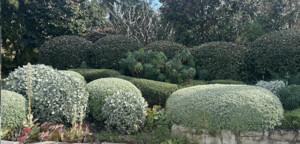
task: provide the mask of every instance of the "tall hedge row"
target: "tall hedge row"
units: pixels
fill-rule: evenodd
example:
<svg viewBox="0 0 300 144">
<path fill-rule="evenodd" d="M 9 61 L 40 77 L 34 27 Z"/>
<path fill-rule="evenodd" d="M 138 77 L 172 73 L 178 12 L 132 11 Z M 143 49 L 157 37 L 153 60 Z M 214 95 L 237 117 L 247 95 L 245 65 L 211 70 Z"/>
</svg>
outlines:
<svg viewBox="0 0 300 144">
<path fill-rule="evenodd" d="M 153 42 L 145 46 L 145 50 L 149 50 L 162 52 L 169 58 L 170 58 L 178 53 L 182 52 L 185 48 L 186 50 L 186 46 L 170 41 L 157 41 Z"/>
</svg>

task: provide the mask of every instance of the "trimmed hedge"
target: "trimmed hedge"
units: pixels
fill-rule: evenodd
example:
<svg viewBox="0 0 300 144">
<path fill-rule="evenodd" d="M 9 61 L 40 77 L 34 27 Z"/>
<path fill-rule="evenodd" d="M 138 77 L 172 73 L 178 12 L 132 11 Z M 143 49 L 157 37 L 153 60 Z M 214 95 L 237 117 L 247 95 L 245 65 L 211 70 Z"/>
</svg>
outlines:
<svg viewBox="0 0 300 144">
<path fill-rule="evenodd" d="M 269 91 L 261 87 L 242 85 L 228 85 L 214 84 L 212 85 L 205 85 L 197 86 L 181 89 L 173 93 L 168 100 L 166 107 L 168 116 L 173 122 L 187 127 L 210 130 L 222 130 L 220 129 L 238 131 L 262 131 L 272 129 L 277 125 L 278 125 L 283 118 L 283 108 L 278 98 Z"/>
<path fill-rule="evenodd" d="M 1 127 L 4 128 L 8 127 L 13 128 L 17 128 L 21 126 L 21 122 L 25 119 L 26 115 L 27 102 L 25 98 L 21 95 L 17 93 L 5 90 L 1 90 Z"/>
<path fill-rule="evenodd" d="M 131 92 L 136 94 L 140 96 L 142 96 L 142 95 L 139 89 L 134 86 L 133 84 L 128 81 L 122 79 L 116 78 L 103 78 L 101 79 L 95 80 L 87 84 L 87 89 L 90 95 L 89 100 L 89 109 L 94 119 L 100 122 L 104 120 L 102 114 L 102 110 L 104 103 L 105 105 L 106 98 L 107 98 L 113 95 L 118 92 Z"/>
<path fill-rule="evenodd" d="M 88 64 L 90 66 L 97 68 L 109 68 L 118 69 L 118 65 L 119 61 L 123 58 L 125 58 L 127 52 L 129 51 L 133 51 L 138 50 L 144 46 L 140 43 L 140 42 L 133 38 L 132 38 L 126 36 L 118 35 L 116 36 L 107 36 L 103 38 L 100 39 L 94 43 L 90 52 L 91 54 L 90 60 Z"/>
<path fill-rule="evenodd" d="M 61 70 L 60 72 L 62 72 L 62 73 L 75 78 L 76 79 L 84 83 L 86 83 L 85 80 L 85 78 L 80 74 L 76 72 L 72 71 L 65 71 Z"/>
<path fill-rule="evenodd" d="M 74 71 L 80 74 L 84 77 L 87 82 L 90 82 L 97 79 L 111 77 L 116 77 L 120 75 L 121 75 L 118 71 L 110 69 L 72 69 L 69 71 Z"/>
<path fill-rule="evenodd" d="M 83 61 L 84 61 L 89 57 L 88 53 L 91 46 L 92 46 L 92 42 L 89 41 L 84 38 L 76 36 L 60 36 L 58 37 L 52 38 L 51 40 L 47 41 L 43 44 L 41 46 L 39 49 L 39 63 L 45 64 L 46 65 L 50 65 L 55 68 L 60 69 L 65 69 L 76 68 L 80 66 L 82 62 Z"/>
<path fill-rule="evenodd" d="M 208 79 L 212 80 L 217 79 L 226 79 L 239 80 L 242 78 L 241 73 L 243 68 L 244 62 L 244 53 L 245 53 L 247 49 L 243 46 L 239 45 L 229 42 L 209 42 L 196 47 L 191 48 L 191 53 L 192 53 L 196 63 L 200 70 L 207 70 L 209 75 L 208 74 Z"/>
<path fill-rule="evenodd" d="M 254 41 L 250 45 L 250 50 L 248 58 L 248 62 L 252 67 L 254 74 L 257 79 L 271 79 L 271 73 L 285 73 L 289 72 L 289 74 L 293 74 L 300 71 L 300 30 L 292 30 L 286 30 L 277 32 L 273 32 L 262 36 Z"/>
<path fill-rule="evenodd" d="M 167 98 L 171 95 L 171 93 L 177 90 L 178 88 L 179 87 L 175 84 L 173 84 L 162 82 L 150 80 L 145 79 L 135 78 L 124 76 L 118 76 L 119 78 L 127 80 L 134 84 L 137 88 L 141 90 L 142 94 L 142 95 L 145 99 L 148 102 L 149 106 L 158 105 L 162 105 L 163 107 L 166 103 Z"/>
<path fill-rule="evenodd" d="M 192 80 L 192 81 L 180 84 L 179 85 L 180 89 L 181 88 L 189 87 L 199 85 L 214 84 L 233 84 L 244 85 L 245 83 L 241 81 L 229 80 L 218 80 L 206 81 L 196 80 Z"/>
<path fill-rule="evenodd" d="M 178 53 L 182 52 L 182 51 L 187 48 L 184 45 L 169 41 L 157 41 L 153 42 L 145 46 L 145 49 L 146 51 L 149 50 L 162 52 L 169 58 L 170 58 L 177 54 Z"/>
</svg>

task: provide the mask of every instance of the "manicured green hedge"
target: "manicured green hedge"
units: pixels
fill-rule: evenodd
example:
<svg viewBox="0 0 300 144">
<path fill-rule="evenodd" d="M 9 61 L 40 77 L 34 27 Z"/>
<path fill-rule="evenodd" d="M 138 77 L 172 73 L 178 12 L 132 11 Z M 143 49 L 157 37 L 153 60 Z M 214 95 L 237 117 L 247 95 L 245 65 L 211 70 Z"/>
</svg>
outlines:
<svg viewBox="0 0 300 144">
<path fill-rule="evenodd" d="M 215 130 L 223 129 L 237 131 L 262 131 L 272 129 L 277 125 L 278 125 L 283 118 L 283 108 L 278 98 L 269 91 L 261 87 L 242 85 L 228 85 L 215 84 L 211 85 L 203 85 L 180 89 L 171 95 L 167 102 L 166 108 L 168 117 L 175 123 L 188 127 L 200 129 Z"/>
<path fill-rule="evenodd" d="M 80 66 L 82 62 L 83 61 L 87 61 L 85 60 L 89 57 L 88 53 L 93 43 L 89 41 L 84 38 L 76 36 L 59 36 L 47 41 L 43 44 L 41 46 L 39 50 L 39 63 L 45 64 L 46 65 L 50 65 L 55 68 L 60 69 L 65 69 L 76 68 Z"/>
<path fill-rule="evenodd" d="M 90 82 L 97 79 L 109 77 L 115 77 L 121 75 L 118 71 L 110 69 L 72 69 L 69 71 L 74 71 L 80 74 L 84 77 L 87 82 Z"/>
<path fill-rule="evenodd" d="M 286 30 L 277 32 L 273 32 L 262 36 L 254 41 L 250 45 L 250 51 L 247 59 L 249 67 L 251 65 L 253 70 L 256 78 L 259 79 L 267 79 L 271 78 L 271 73 L 285 73 L 289 72 L 289 74 L 293 74 L 300 71 L 300 30 Z"/>
<path fill-rule="evenodd" d="M 149 106 L 157 105 L 161 105 L 164 106 L 168 97 L 170 96 L 172 92 L 176 91 L 178 88 L 179 87 L 175 84 L 173 84 L 162 82 L 150 80 L 137 78 L 133 78 L 125 76 L 118 76 L 119 78 L 127 80 L 134 84 L 137 88 L 141 90 L 142 94 L 142 95 L 145 99 L 148 102 Z"/>
<path fill-rule="evenodd" d="M 217 79 L 228 79 L 239 80 L 242 78 L 241 73 L 243 71 L 244 61 L 244 53 L 245 53 L 247 49 L 243 46 L 228 42 L 209 42 L 196 47 L 191 48 L 191 53 L 192 53 L 196 63 L 200 70 L 207 70 L 208 72 L 208 79 L 212 80 Z"/>
<path fill-rule="evenodd" d="M 218 80 L 206 81 L 196 80 L 192 80 L 192 81 L 180 84 L 178 86 L 181 88 L 189 87 L 199 85 L 214 84 L 241 84 L 241 85 L 245 84 L 245 83 L 241 81 L 229 80 Z"/>
<path fill-rule="evenodd" d="M 17 93 L 5 90 L 1 90 L 1 127 L 4 128 L 8 127 L 13 128 L 17 128 L 21 126 L 21 122 L 25 119 L 26 115 L 27 103 L 26 98 L 21 95 Z"/>
<path fill-rule="evenodd" d="M 118 65 L 119 61 L 123 58 L 125 58 L 127 52 L 129 51 L 133 51 L 138 50 L 144 46 L 140 43 L 140 42 L 133 38 L 121 35 L 116 35 L 118 36 L 107 36 L 96 41 L 93 45 L 90 52 L 91 56 L 88 65 L 93 67 L 96 68 L 111 68 L 118 69 Z"/>
<path fill-rule="evenodd" d="M 184 45 L 169 41 L 156 41 L 151 43 L 147 45 L 146 44 L 145 50 L 149 50 L 162 52 L 169 58 L 170 58 L 177 54 L 178 53 L 182 52 L 182 51 L 187 48 Z"/>
<path fill-rule="evenodd" d="M 68 71 L 63 70 L 59 71 L 62 72 L 62 73 L 75 78 L 76 79 L 84 83 L 86 83 L 85 80 L 85 78 L 80 74 L 74 71 Z"/>
</svg>

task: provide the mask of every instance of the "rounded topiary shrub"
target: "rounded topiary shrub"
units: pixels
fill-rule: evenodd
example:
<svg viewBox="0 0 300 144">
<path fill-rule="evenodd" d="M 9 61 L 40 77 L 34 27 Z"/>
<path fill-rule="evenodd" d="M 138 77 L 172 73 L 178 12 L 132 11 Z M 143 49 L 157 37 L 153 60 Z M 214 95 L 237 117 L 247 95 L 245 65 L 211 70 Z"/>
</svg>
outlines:
<svg viewBox="0 0 300 144">
<path fill-rule="evenodd" d="M 142 95 L 139 89 L 136 88 L 133 84 L 128 81 L 116 78 L 103 78 L 101 79 L 95 80 L 87 84 L 87 89 L 90 95 L 89 100 L 89 109 L 94 119 L 98 121 L 102 121 L 103 119 L 102 113 L 102 109 L 106 99 L 111 96 L 118 92 L 131 92 L 136 94 L 140 96 Z"/>
<path fill-rule="evenodd" d="M 170 58 L 177 54 L 178 53 L 182 52 L 182 51 L 187 48 L 184 45 L 169 41 L 156 41 L 151 43 L 147 45 L 146 44 L 145 50 L 149 50 L 162 52 L 169 58 Z"/>
<path fill-rule="evenodd" d="M 85 88 L 85 85 L 81 82 L 77 81 L 72 77 L 64 74 L 47 66 L 43 65 L 32 65 L 31 68 L 32 85 L 33 95 L 31 99 L 32 101 L 32 111 L 34 112 L 34 116 L 38 118 L 41 122 L 48 121 L 55 122 L 70 123 L 74 116 L 84 116 L 85 109 L 87 106 L 89 94 Z M 3 81 L 5 82 L 4 89 L 5 89 L 19 93 L 25 96 L 27 88 L 26 81 L 27 83 L 27 72 L 28 66 L 24 66 L 16 69 Z M 75 111 L 78 113 L 75 115 Z"/>
<path fill-rule="evenodd" d="M 196 47 L 191 48 L 191 52 L 194 58 L 199 70 L 207 70 L 208 74 L 207 79 L 224 79 L 241 80 L 241 75 L 244 63 L 244 54 L 246 50 L 246 48 L 240 45 L 228 42 L 209 42 L 211 43 L 206 43 Z"/>
<path fill-rule="evenodd" d="M 285 73 L 293 74 L 299 71 L 300 69 L 300 30 L 286 30 L 277 32 L 273 32 L 262 36 L 254 41 L 250 45 L 250 50 L 248 58 L 248 63 L 254 68 L 252 68 L 257 79 L 267 79 L 271 78 L 271 73 L 282 73 L 287 74 Z"/>
<path fill-rule="evenodd" d="M 89 41 L 84 38 L 83 38 L 76 36 L 59 36 L 47 41 L 43 44 L 41 46 L 39 50 L 39 63 L 40 63 L 53 66 L 54 68 L 61 69 L 65 69 L 76 68 L 80 66 L 82 62 L 82 61 L 86 61 L 86 60 L 89 56 L 88 52 L 92 44 L 93 43 Z"/>
<path fill-rule="evenodd" d="M 146 118 L 146 108 L 148 105 L 147 103 L 142 96 L 136 93 L 132 92 L 118 92 L 107 98 L 105 103 L 102 109 L 102 113 L 103 117 L 105 120 L 106 127 L 110 130 L 116 130 L 124 134 L 130 134 L 138 131 L 144 125 Z"/>
<path fill-rule="evenodd" d="M 26 99 L 21 95 L 17 93 L 5 90 L 1 90 L 1 127 L 4 128 L 8 127 L 11 128 L 16 128 L 21 126 L 21 122 L 25 119 L 26 115 Z"/>
<path fill-rule="evenodd" d="M 262 131 L 272 129 L 277 125 L 278 125 L 283 118 L 283 108 L 278 98 L 269 91 L 261 87 L 242 85 L 228 85 L 215 84 L 211 85 L 202 85 L 181 89 L 173 93 L 168 100 L 166 107 L 168 116 L 173 122 L 187 127 L 210 130 L 222 130 L 220 129 L 238 131 Z"/>
<path fill-rule="evenodd" d="M 277 94 L 282 104 L 284 109 L 287 110 L 292 110 L 298 108 L 299 108 L 300 104 L 300 86 L 296 85 L 290 85 L 285 87 L 284 87 L 279 90 Z"/>
<path fill-rule="evenodd" d="M 86 83 L 85 80 L 85 78 L 80 74 L 74 71 L 61 71 L 63 70 L 59 71 L 62 72 L 62 73 L 72 77 L 75 79 L 80 81 L 81 82 Z"/>
<path fill-rule="evenodd" d="M 90 60 L 88 65 L 89 65 L 96 68 L 112 68 L 117 69 L 118 67 L 118 62 L 123 58 L 125 58 L 127 52 L 130 51 L 134 51 L 139 49 L 143 47 L 141 43 L 135 39 L 130 37 L 119 35 L 115 36 L 107 36 L 96 41 L 92 47 Z"/>
</svg>

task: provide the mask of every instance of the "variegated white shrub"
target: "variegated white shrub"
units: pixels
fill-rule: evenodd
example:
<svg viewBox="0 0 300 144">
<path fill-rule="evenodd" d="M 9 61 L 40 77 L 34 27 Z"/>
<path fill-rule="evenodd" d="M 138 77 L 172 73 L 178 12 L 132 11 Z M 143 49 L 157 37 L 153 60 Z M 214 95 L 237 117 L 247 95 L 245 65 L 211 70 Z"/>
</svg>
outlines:
<svg viewBox="0 0 300 144">
<path fill-rule="evenodd" d="M 278 92 L 281 88 L 286 86 L 286 84 L 282 81 L 279 80 L 267 82 L 267 81 L 260 80 L 262 81 L 258 81 L 256 85 L 257 86 L 263 87 L 264 88 L 270 91 L 277 96 L 278 96 Z"/>
<path fill-rule="evenodd" d="M 144 125 L 146 117 L 146 108 L 148 105 L 147 103 L 142 96 L 132 92 L 118 92 L 113 95 L 107 98 L 105 103 L 102 109 L 102 113 L 103 117 L 105 120 L 106 127 L 110 130 L 116 129 L 118 131 L 124 134 L 130 134 L 136 132 Z"/>
<path fill-rule="evenodd" d="M 89 94 L 85 88 L 84 83 L 75 80 L 70 76 L 66 75 L 59 71 L 47 66 L 43 65 L 31 65 L 32 72 L 32 86 L 33 90 L 32 103 L 32 111 L 34 112 L 34 116 L 38 118 L 41 122 L 46 121 L 67 123 L 71 122 L 73 117 L 77 115 L 78 116 L 80 115 L 77 109 L 78 114 L 75 115 L 73 107 L 76 105 L 78 109 L 84 107 L 84 110 L 87 106 Z M 18 68 L 14 71 L 10 73 L 8 77 L 4 81 L 4 89 L 16 92 L 26 96 L 27 85 L 26 84 L 27 66 L 23 66 Z"/>
</svg>

